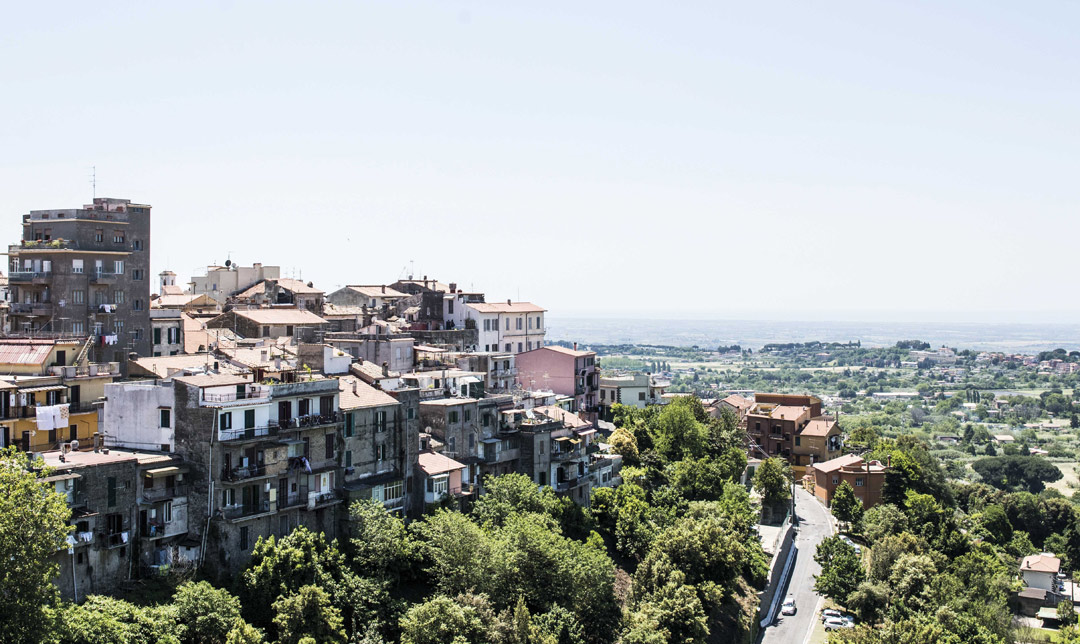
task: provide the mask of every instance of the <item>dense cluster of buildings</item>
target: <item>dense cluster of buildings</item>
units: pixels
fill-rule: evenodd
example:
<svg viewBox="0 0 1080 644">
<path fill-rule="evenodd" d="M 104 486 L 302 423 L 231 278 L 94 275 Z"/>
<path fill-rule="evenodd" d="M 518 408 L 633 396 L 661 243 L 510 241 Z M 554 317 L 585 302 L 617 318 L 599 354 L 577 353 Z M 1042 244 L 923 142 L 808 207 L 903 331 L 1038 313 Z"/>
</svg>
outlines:
<svg viewBox="0 0 1080 644">
<path fill-rule="evenodd" d="M 197 565 L 229 575 L 243 566 L 258 538 L 286 534 L 300 524 L 335 536 L 347 529 L 349 502 L 368 498 L 405 517 L 418 517 L 427 507 L 454 499 L 466 505 L 483 493 L 487 476 L 518 472 L 586 506 L 595 487 L 618 485 L 621 460 L 597 435 L 615 404 L 642 407 L 670 402 L 669 381 L 648 373 L 601 373 L 595 352 L 546 341 L 545 308 L 528 302 L 489 301 L 485 294 L 423 276 L 376 284 L 359 282 L 326 294 L 312 283 L 284 276 L 277 265 L 212 266 L 182 287 L 171 270 L 150 279 L 150 206 L 103 197 L 80 209 L 34 211 L 23 217 L 23 240 L 9 248 L 9 272 L 0 292 L 0 444 L 40 455 L 51 470 L 47 481 L 68 500 L 74 528 L 57 583 L 68 599 L 107 591 L 123 580 Z M 746 427 L 750 453 L 787 458 L 800 474 L 840 454 L 840 428 L 812 396 L 761 395 L 704 401 L 710 413 L 734 412 Z"/>
</svg>

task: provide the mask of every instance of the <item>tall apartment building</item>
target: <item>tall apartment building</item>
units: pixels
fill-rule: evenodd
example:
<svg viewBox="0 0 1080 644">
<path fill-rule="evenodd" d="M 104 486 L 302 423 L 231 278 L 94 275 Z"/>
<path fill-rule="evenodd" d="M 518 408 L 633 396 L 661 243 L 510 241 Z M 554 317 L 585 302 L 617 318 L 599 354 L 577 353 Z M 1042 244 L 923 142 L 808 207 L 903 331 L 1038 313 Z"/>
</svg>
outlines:
<svg viewBox="0 0 1080 644">
<path fill-rule="evenodd" d="M 23 216 L 22 242 L 9 246 L 10 265 L 9 282 L 11 290 L 10 332 L 18 334 L 93 336 L 90 358 L 96 362 L 124 362 L 131 351 L 147 357 L 151 350 L 149 313 L 150 305 L 150 205 L 134 204 L 129 199 L 95 198 L 92 203 L 80 209 L 37 210 Z"/>
</svg>

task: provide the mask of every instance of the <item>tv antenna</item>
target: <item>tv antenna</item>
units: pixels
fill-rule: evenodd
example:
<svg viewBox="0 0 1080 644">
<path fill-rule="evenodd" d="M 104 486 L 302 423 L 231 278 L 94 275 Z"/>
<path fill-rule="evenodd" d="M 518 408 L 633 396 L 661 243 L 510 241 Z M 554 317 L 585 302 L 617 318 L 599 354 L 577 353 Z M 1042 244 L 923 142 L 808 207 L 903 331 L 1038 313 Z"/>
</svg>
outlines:
<svg viewBox="0 0 1080 644">
<path fill-rule="evenodd" d="M 91 176 L 90 181 L 92 185 L 92 190 L 93 198 L 97 199 L 96 198 L 96 165 L 91 168 L 92 172 Z"/>
</svg>

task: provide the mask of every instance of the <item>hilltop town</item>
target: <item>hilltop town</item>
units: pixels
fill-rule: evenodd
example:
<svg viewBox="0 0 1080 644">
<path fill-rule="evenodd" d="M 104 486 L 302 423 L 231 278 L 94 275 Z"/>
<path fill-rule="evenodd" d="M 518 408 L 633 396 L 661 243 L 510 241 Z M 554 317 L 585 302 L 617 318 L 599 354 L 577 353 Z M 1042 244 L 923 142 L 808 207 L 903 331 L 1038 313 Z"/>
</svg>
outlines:
<svg viewBox="0 0 1080 644">
<path fill-rule="evenodd" d="M 150 276 L 151 205 L 97 197 L 83 208 L 36 210 L 22 217 L 22 239 L 9 247 L 9 270 L 0 282 L 0 443 L 7 461 L 50 493 L 57 523 L 39 563 L 61 601 L 45 601 L 49 619 L 32 616 L 5 633 L 61 641 L 93 641 L 88 621 L 104 615 L 133 642 L 162 627 L 180 641 L 625 642 L 786 641 L 876 633 L 886 638 L 930 627 L 944 641 L 1001 641 L 1019 628 L 1069 627 L 1075 595 L 1069 571 L 1080 555 L 1075 466 L 1080 354 L 1061 351 L 1036 356 L 970 351 L 909 341 L 876 348 L 847 343 L 715 347 L 586 346 L 548 338 L 545 306 L 472 290 L 437 276 L 343 275 L 336 291 L 286 276 L 276 264 L 212 265 L 183 283 L 171 270 Z M 204 634 L 179 615 L 225 615 Z"/>
</svg>

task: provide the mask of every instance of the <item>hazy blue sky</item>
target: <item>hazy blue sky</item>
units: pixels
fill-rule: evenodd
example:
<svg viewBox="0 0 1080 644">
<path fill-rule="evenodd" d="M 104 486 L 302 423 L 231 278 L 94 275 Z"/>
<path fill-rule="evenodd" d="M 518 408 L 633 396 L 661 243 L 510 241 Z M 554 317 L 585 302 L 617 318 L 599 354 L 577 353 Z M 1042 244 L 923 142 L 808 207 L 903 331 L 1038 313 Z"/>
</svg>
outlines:
<svg viewBox="0 0 1080 644">
<path fill-rule="evenodd" d="M 1080 189 L 1080 4 L 1061 2 L 861 2 L 558 3 L 384 2 L 310 3 L 16 3 L 6 7 L 0 47 L 0 214 L 5 240 L 17 239 L 19 215 L 33 209 L 74 207 L 90 200 L 89 166 L 97 165 L 98 195 L 130 198 L 154 205 L 153 268 L 187 275 L 211 262 L 276 263 L 329 291 L 346 284 L 397 280 L 411 259 L 420 273 L 487 291 L 490 300 L 521 297 L 545 305 L 555 314 L 814 319 L 983 318 L 1059 321 L 1080 319 L 1075 267 Z"/>
</svg>

